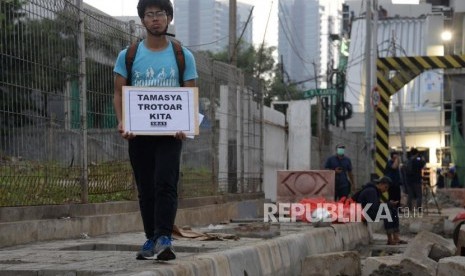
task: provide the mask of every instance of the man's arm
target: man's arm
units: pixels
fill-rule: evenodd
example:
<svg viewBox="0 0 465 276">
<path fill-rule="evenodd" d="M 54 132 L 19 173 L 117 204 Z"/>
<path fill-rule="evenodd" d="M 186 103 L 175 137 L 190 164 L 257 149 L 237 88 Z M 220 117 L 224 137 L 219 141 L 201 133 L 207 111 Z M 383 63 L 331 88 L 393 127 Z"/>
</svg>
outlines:
<svg viewBox="0 0 465 276">
<path fill-rule="evenodd" d="M 184 82 L 184 87 L 196 87 L 197 85 L 196 81 L 194 78 L 193 80 L 189 80 Z"/>
<path fill-rule="evenodd" d="M 131 133 L 126 132 L 123 128 L 122 107 L 122 87 L 127 84 L 126 83 L 126 78 L 118 74 L 115 75 L 114 84 L 114 108 L 118 123 L 118 127 L 117 128 L 122 137 L 126 139 L 130 139 L 136 136 Z"/>
<path fill-rule="evenodd" d="M 400 164 L 400 158 L 399 156 L 393 160 L 391 167 L 393 169 L 398 169 Z"/>
<path fill-rule="evenodd" d="M 354 181 L 354 177 L 352 171 L 349 171 L 348 173 L 349 181 L 350 181 L 349 185 L 351 189 L 356 186 L 355 182 Z"/>
<path fill-rule="evenodd" d="M 118 123 L 118 129 L 119 131 L 119 126 L 122 121 L 122 88 L 126 83 L 126 79 L 120 75 L 119 74 L 115 74 L 114 85 L 114 108 Z"/>
</svg>

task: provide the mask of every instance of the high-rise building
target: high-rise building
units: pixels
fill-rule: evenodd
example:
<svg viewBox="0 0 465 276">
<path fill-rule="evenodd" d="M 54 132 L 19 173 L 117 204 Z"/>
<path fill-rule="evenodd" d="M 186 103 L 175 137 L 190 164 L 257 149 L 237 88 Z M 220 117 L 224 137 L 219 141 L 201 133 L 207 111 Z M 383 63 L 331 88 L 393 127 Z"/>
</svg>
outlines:
<svg viewBox="0 0 465 276">
<path fill-rule="evenodd" d="M 335 34 L 340 35 L 342 32 L 342 16 L 343 0 L 279 0 L 279 31 L 278 35 L 279 39 L 279 45 L 278 47 L 280 62 L 282 57 L 284 68 L 285 82 L 301 84 L 304 89 L 319 88 L 327 88 L 327 69 L 337 67 L 338 48 L 336 43 L 330 41 L 330 35 Z"/>
<path fill-rule="evenodd" d="M 176 31 L 176 38 L 191 49 L 199 51 L 207 51 L 217 52 L 227 50 L 229 39 L 229 0 L 174 0 L 174 23 Z M 252 45 L 252 22 L 246 23 L 252 6 L 247 4 L 237 2 L 237 39 L 243 32 L 242 40 Z M 246 25 L 245 32 L 242 31 Z"/>
</svg>

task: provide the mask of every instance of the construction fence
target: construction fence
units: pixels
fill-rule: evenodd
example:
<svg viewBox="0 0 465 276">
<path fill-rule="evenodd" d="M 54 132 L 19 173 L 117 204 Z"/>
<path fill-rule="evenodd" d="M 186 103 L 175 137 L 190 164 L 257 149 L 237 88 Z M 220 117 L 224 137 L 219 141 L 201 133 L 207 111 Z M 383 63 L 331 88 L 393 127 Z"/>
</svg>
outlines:
<svg viewBox="0 0 465 276">
<path fill-rule="evenodd" d="M 127 141 L 121 138 L 116 129 L 117 123 L 113 108 L 113 67 L 118 53 L 132 42 L 140 39 L 145 30 L 133 22 L 123 22 L 83 7 L 81 1 L 75 0 L 54 1 L 50 0 L 2 0 L 0 6 L 0 206 L 15 206 L 113 201 L 135 199 L 135 189 L 127 151 Z M 199 112 L 205 116 L 200 126 L 200 135 L 185 141 L 183 148 L 179 194 L 179 198 L 208 196 L 232 193 L 253 193 L 262 192 L 263 164 L 263 118 L 262 87 L 259 81 L 247 78 L 235 67 L 215 61 L 199 53 L 194 53 L 199 75 Z"/>
</svg>

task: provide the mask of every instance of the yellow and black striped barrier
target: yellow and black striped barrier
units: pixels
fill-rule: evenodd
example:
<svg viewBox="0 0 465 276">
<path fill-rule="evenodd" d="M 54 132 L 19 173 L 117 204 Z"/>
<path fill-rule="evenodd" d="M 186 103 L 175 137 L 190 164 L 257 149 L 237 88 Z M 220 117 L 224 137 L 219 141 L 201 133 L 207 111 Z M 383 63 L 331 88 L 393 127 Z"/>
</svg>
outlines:
<svg viewBox="0 0 465 276">
<path fill-rule="evenodd" d="M 376 124 L 375 129 L 375 172 L 378 176 L 382 176 L 389 156 L 389 109 L 390 97 L 399 91 L 405 85 L 423 72 L 432 69 L 456 69 L 465 67 L 465 55 L 447 55 L 445 56 L 423 56 L 401 57 L 389 57 L 377 59 L 377 82 L 378 102 L 375 109 Z M 394 75 L 389 76 L 392 71 Z"/>
</svg>

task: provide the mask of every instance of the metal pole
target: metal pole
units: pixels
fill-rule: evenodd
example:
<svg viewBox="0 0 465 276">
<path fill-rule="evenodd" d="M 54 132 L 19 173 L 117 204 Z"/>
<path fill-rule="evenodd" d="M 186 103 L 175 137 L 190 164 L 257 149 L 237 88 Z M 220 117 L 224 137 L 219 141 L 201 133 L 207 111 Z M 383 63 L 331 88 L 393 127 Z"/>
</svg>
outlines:
<svg viewBox="0 0 465 276">
<path fill-rule="evenodd" d="M 400 136 L 402 151 L 402 162 L 406 162 L 407 160 L 406 141 L 405 137 L 405 133 L 403 117 L 403 101 L 402 96 L 400 90 L 398 93 L 397 91 L 398 105 L 398 110 L 399 124 Z M 392 33 L 392 50 L 393 48 L 392 56 L 395 57 L 396 55 L 396 37 L 395 30 L 393 30 Z"/>
<path fill-rule="evenodd" d="M 236 42 L 236 18 L 237 8 L 236 0 L 229 0 L 229 56 L 230 64 L 235 66 L 237 63 L 236 47 L 235 48 Z"/>
<path fill-rule="evenodd" d="M 365 53 L 365 65 L 366 71 L 365 76 L 366 80 L 365 84 L 365 128 L 366 157 L 368 168 L 369 173 L 373 173 L 373 165 L 371 152 L 372 142 L 372 121 L 371 98 L 372 76 L 372 56 L 371 52 L 372 48 L 372 13 L 371 0 L 367 0 L 366 11 L 366 30 Z"/>
<path fill-rule="evenodd" d="M 77 0 L 77 6 L 79 14 L 79 29 L 77 42 L 78 44 L 79 68 L 79 82 L 80 94 L 81 118 L 82 140 L 82 147 L 81 190 L 81 203 L 88 203 L 88 177 L 87 134 L 87 104 L 86 89 L 87 91 L 86 82 L 86 67 L 85 40 L 85 32 L 84 17 L 82 0 Z"/>
</svg>

